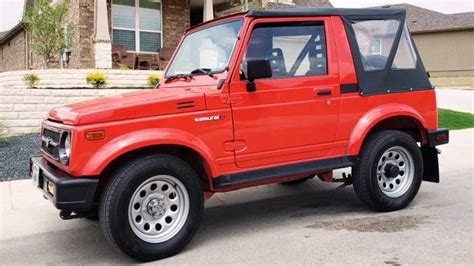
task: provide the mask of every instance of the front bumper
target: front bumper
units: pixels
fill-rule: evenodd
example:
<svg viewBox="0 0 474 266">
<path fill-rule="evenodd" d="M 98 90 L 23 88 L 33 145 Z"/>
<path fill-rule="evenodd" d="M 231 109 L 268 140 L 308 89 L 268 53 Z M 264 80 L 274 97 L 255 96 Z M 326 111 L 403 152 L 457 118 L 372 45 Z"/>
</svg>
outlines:
<svg viewBox="0 0 474 266">
<path fill-rule="evenodd" d="M 93 179 L 75 178 L 64 172 L 51 166 L 44 157 L 34 157 L 30 159 L 30 174 L 36 186 L 42 191 L 44 195 L 57 209 L 71 211 L 88 211 L 92 209 L 98 182 L 98 179 Z M 34 167 L 36 170 L 32 171 Z M 37 171 L 38 173 L 32 174 Z"/>
</svg>

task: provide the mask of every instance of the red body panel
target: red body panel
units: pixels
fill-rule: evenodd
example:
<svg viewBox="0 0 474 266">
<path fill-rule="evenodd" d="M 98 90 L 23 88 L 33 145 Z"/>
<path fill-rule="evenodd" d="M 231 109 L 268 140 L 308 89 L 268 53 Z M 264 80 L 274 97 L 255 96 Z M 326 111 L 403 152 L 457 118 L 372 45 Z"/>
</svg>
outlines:
<svg viewBox="0 0 474 266">
<path fill-rule="evenodd" d="M 189 89 L 171 90 L 162 90 L 159 92 L 155 90 L 151 90 L 140 92 L 133 92 L 114 96 L 99 98 L 85 102 L 72 104 L 67 106 L 56 108 L 50 111 L 49 117 L 54 120 L 59 120 L 68 125 L 80 125 L 100 123 L 112 121 L 123 120 L 138 118 L 193 111 L 205 110 L 205 101 L 203 92 L 200 90 Z M 195 106 L 191 109 L 178 109 L 178 104 L 182 102 L 188 102 L 193 101 Z"/>
<path fill-rule="evenodd" d="M 352 84 L 357 82 L 351 52 L 341 19 L 337 17 L 278 18 L 278 22 L 289 21 L 322 21 L 325 27 L 328 67 L 328 74 L 322 76 L 256 80 L 257 91 L 252 93 L 246 91 L 247 81 L 240 81 L 239 71 L 252 28 L 255 24 L 277 21 L 269 18 L 253 19 L 239 15 L 201 25 L 203 27 L 242 17 L 244 23 L 227 71 L 210 77 L 205 75 L 194 76 L 190 79 L 178 79 L 168 83 L 161 82 L 159 89 L 104 98 L 53 109 L 44 123 L 54 127 L 72 130 L 72 154 L 67 167 L 44 155 L 50 162 L 74 176 L 100 176 L 105 167 L 121 155 L 134 150 L 155 145 L 178 145 L 192 149 L 202 156 L 211 178 L 231 173 L 266 167 L 345 155 L 357 155 L 366 136 L 373 126 L 384 119 L 395 116 L 404 116 L 414 118 L 422 130 L 432 130 L 437 128 L 435 92 L 430 90 L 363 97 L 357 93 L 340 93 L 340 84 Z M 87 131 L 105 130 L 105 140 L 88 141 L 84 138 Z M 317 91 L 324 89 L 330 90 L 332 95 L 318 96 Z M 179 109 L 179 103 L 193 102 L 192 107 Z M 218 117 L 212 121 L 196 122 L 200 118 Z M 220 80 L 225 80 L 220 90 L 217 86 Z"/>
<path fill-rule="evenodd" d="M 232 104 L 232 111 L 234 118 L 234 129 L 235 139 L 245 143 L 244 147 L 236 152 L 236 163 L 239 168 L 244 168 L 264 166 L 304 159 L 312 159 L 326 156 L 331 152 L 336 131 L 339 108 L 339 79 L 335 46 L 333 42 L 329 42 L 327 47 L 328 69 L 328 75 L 310 77 L 295 77 L 264 79 L 255 81 L 258 91 L 249 94 L 246 89 L 247 81 L 238 79 L 234 79 L 231 84 L 231 95 L 242 100 L 238 103 Z M 303 21 L 315 21 L 324 23 L 328 41 L 333 39 L 330 18 L 324 17 L 300 19 Z M 268 23 L 294 21 L 294 19 L 262 19 L 254 21 L 250 24 L 249 30 L 260 23 Z M 329 96 L 318 96 L 317 91 L 328 89 L 333 93 Z M 250 32 L 247 32 L 243 47 L 246 47 L 249 40 Z M 241 51 L 238 61 L 242 60 L 245 51 Z M 239 75 L 234 71 L 234 77 Z"/>
</svg>

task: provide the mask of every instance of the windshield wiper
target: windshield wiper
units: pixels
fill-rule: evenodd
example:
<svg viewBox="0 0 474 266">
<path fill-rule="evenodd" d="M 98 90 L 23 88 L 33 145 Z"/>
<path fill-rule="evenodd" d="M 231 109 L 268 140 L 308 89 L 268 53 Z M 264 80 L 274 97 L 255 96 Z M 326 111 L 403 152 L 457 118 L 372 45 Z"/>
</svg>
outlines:
<svg viewBox="0 0 474 266">
<path fill-rule="evenodd" d="M 193 70 L 188 74 L 179 74 L 168 76 L 165 81 L 165 83 L 167 83 L 177 79 L 181 78 L 185 79 L 192 78 L 193 75 L 197 75 L 202 74 L 207 75 L 211 77 L 214 77 L 214 74 L 212 70 L 208 68 L 198 68 Z"/>
<path fill-rule="evenodd" d="M 183 78 L 186 80 L 186 79 L 191 78 L 191 76 L 187 74 L 175 74 L 177 75 L 172 75 L 167 77 L 165 81 L 165 83 L 171 82 L 172 81 L 176 79 Z"/>
<path fill-rule="evenodd" d="M 207 68 L 198 68 L 193 70 L 189 73 L 194 75 L 197 74 L 203 74 L 207 75 L 211 77 L 213 77 L 213 74 L 211 69 Z"/>
</svg>

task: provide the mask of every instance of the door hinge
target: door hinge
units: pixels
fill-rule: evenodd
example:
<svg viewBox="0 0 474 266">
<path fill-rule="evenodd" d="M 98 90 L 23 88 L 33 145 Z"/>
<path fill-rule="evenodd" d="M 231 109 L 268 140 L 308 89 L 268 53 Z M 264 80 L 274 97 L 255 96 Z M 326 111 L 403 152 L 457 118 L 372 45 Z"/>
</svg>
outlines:
<svg viewBox="0 0 474 266">
<path fill-rule="evenodd" d="M 223 95 L 221 98 L 223 103 L 226 104 L 238 104 L 242 102 L 242 97 L 238 95 Z"/>
<path fill-rule="evenodd" d="M 226 151 L 240 151 L 246 148 L 246 143 L 243 141 L 226 141 L 228 142 L 224 142 L 224 147 Z"/>
</svg>

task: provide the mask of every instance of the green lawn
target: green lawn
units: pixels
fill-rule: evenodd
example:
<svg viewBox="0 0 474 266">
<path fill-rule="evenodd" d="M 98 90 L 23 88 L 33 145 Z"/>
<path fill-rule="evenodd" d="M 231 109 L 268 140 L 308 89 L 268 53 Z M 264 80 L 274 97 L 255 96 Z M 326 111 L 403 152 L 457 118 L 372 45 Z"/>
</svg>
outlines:
<svg viewBox="0 0 474 266">
<path fill-rule="evenodd" d="M 451 130 L 470 128 L 474 128 L 474 114 L 459 112 L 451 110 L 439 108 L 438 111 L 438 120 L 439 128 L 447 128 Z"/>
</svg>

